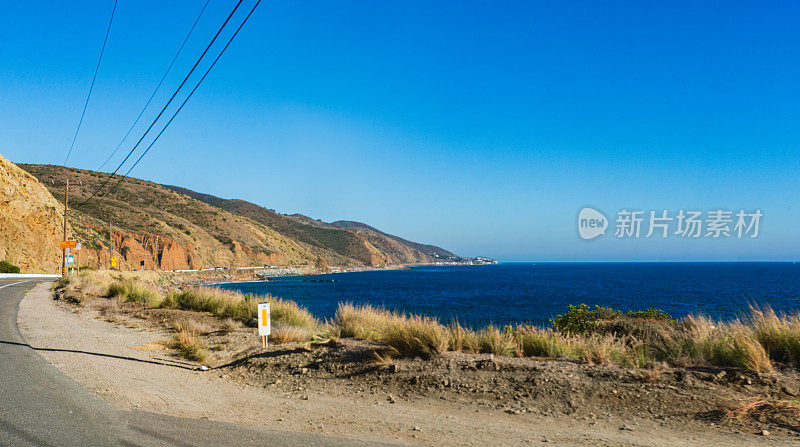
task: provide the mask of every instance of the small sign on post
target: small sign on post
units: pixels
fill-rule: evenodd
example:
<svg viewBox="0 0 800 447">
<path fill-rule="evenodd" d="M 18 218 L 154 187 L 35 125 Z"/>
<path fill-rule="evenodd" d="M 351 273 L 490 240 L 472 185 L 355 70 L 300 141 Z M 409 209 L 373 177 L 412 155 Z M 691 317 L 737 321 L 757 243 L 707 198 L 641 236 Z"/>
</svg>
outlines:
<svg viewBox="0 0 800 447">
<path fill-rule="evenodd" d="M 270 334 L 271 329 L 270 322 L 270 308 L 269 303 L 258 303 L 258 333 L 262 340 L 262 347 L 266 348 L 268 345 L 268 337 Z"/>
<path fill-rule="evenodd" d="M 60 241 L 60 248 L 64 249 L 65 248 L 69 249 L 70 248 L 76 248 L 77 246 L 77 241 L 65 240 L 64 241 Z"/>
<path fill-rule="evenodd" d="M 117 265 L 117 258 L 116 256 L 112 256 L 111 261 L 111 265 L 112 267 L 116 267 Z"/>
</svg>

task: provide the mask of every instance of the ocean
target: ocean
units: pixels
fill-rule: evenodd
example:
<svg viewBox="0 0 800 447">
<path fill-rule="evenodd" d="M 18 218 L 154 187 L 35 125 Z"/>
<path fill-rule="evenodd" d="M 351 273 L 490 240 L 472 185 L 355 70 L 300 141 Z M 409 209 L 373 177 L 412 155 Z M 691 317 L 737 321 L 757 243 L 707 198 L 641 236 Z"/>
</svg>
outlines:
<svg viewBox="0 0 800 447">
<path fill-rule="evenodd" d="M 402 312 L 438 317 L 444 323 L 457 319 L 461 324 L 475 328 L 487 326 L 525 323 L 546 326 L 554 315 L 565 312 L 569 304 L 603 305 L 622 310 L 658 308 L 677 316 L 695 313 L 725 320 L 733 319 L 746 312 L 750 304 L 770 306 L 777 311 L 800 312 L 800 263 L 738 263 L 510 263 L 475 266 L 423 266 L 400 270 L 354 272 L 276 278 L 266 281 L 220 284 L 219 287 L 260 295 L 266 294 L 296 301 L 318 317 L 329 318 L 334 315 L 339 302 L 375 305 Z"/>
</svg>

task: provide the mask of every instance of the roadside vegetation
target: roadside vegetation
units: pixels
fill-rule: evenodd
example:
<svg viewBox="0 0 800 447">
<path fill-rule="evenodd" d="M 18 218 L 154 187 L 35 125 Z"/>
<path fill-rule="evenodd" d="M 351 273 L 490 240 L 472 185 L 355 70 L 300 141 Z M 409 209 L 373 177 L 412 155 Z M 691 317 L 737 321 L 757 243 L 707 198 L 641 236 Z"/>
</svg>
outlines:
<svg viewBox="0 0 800 447">
<path fill-rule="evenodd" d="M 272 333 L 269 340 L 274 343 L 305 342 L 348 337 L 372 341 L 386 346 L 379 354 L 379 363 L 388 365 L 393 358 L 410 357 L 431 358 L 447 351 L 556 359 L 595 364 L 610 363 L 643 370 L 643 376 L 656 377 L 659 365 L 733 367 L 760 373 L 772 371 L 776 368 L 797 368 L 800 364 L 800 315 L 780 315 L 769 309 L 751 308 L 747 317 L 727 322 L 716 322 L 702 316 L 689 316 L 678 319 L 658 309 L 624 312 L 604 307 L 570 306 L 564 314 L 555 317 L 550 328 L 522 325 L 499 327 L 491 326 L 477 331 L 453 322 L 446 325 L 433 318 L 399 313 L 380 308 L 341 303 L 332 321 L 322 322 L 294 302 L 266 296 L 253 296 L 212 287 L 177 287 L 155 273 L 144 277 L 110 272 L 83 272 L 57 281 L 54 287 L 59 297 L 77 304 L 87 295 L 135 303 L 146 309 L 174 309 L 209 313 L 228 326 L 253 323 L 259 302 L 271 302 Z M 185 358 L 201 362 L 205 355 L 199 340 L 204 331 L 183 326 L 173 328 L 176 334 L 173 345 Z"/>
<path fill-rule="evenodd" d="M 20 273 L 20 269 L 19 267 L 8 262 L 4 260 L 0 262 L 0 273 Z"/>
</svg>

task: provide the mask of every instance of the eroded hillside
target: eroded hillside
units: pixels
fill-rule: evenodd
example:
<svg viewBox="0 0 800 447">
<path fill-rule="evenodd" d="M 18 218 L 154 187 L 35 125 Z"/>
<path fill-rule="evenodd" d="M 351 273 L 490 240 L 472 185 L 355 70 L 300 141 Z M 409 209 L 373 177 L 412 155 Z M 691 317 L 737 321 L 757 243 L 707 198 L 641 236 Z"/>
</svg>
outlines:
<svg viewBox="0 0 800 447">
<path fill-rule="evenodd" d="M 120 268 L 138 268 L 143 261 L 145 267 L 172 270 L 220 267 L 278 265 L 314 265 L 320 262 L 336 266 L 361 266 L 433 262 L 444 259 L 427 250 L 421 251 L 417 247 L 431 247 L 444 253 L 450 253 L 436 247 L 413 243 L 381 232 L 365 225 L 370 231 L 339 227 L 298 215 L 287 216 L 245 201 L 224 199 L 182 188 L 131 178 L 124 181 L 102 200 L 87 200 L 107 176 L 98 172 L 51 165 L 19 165 L 41 181 L 57 200 L 63 200 L 66 180 L 70 180 L 70 211 L 68 219 L 75 238 L 83 244 L 81 265 L 108 267 L 112 256 L 118 259 Z"/>
</svg>

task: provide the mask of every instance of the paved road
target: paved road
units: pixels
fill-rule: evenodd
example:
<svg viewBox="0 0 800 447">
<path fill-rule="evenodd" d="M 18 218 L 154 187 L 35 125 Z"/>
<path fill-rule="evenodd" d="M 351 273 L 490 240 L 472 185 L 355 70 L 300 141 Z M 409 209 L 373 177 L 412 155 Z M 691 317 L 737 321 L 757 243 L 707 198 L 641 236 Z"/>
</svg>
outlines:
<svg viewBox="0 0 800 447">
<path fill-rule="evenodd" d="M 17 329 L 17 313 L 19 303 L 26 293 L 42 280 L 0 279 L 0 446 L 145 446 L 165 445 L 184 446 L 336 446 L 359 446 L 368 444 L 307 434 L 191 419 L 171 417 L 142 411 L 126 412 L 114 410 L 50 364 L 25 342 Z"/>
</svg>

